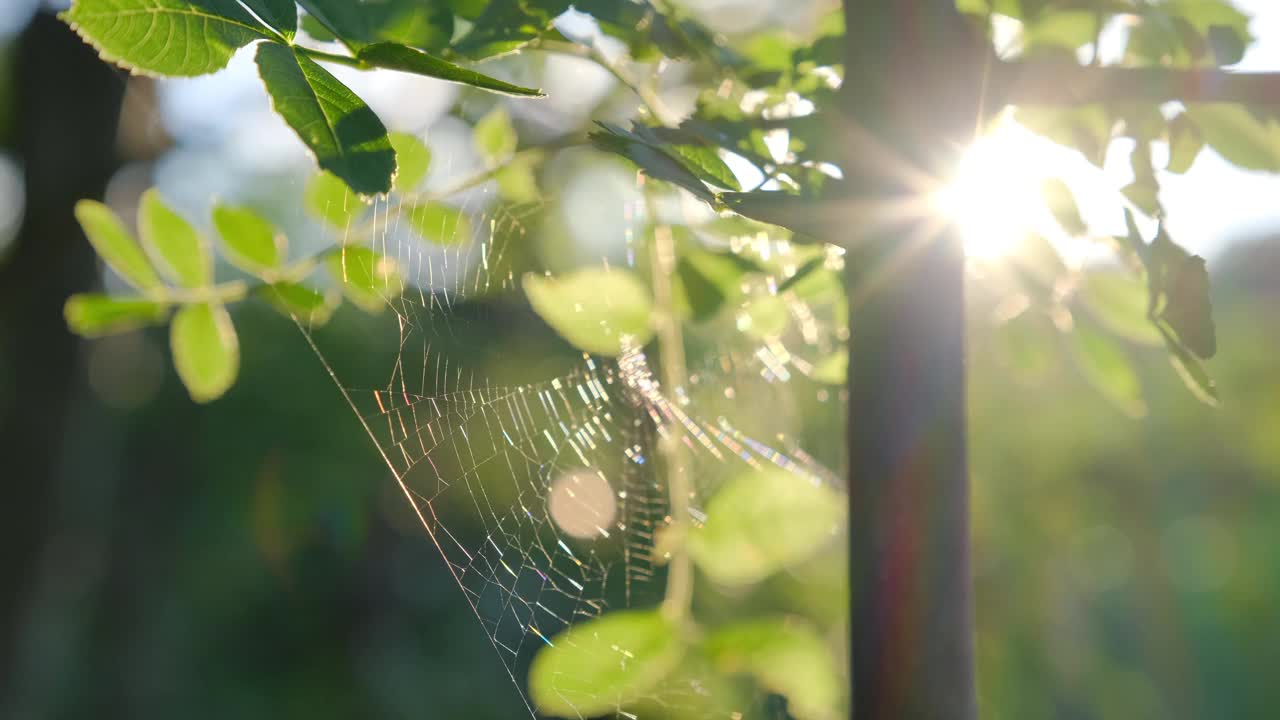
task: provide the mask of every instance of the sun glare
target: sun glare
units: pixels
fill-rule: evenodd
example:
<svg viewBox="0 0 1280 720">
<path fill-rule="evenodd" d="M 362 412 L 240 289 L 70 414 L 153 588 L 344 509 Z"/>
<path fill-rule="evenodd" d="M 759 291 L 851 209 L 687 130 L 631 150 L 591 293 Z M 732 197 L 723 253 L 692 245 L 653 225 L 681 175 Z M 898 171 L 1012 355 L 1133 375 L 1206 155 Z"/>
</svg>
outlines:
<svg viewBox="0 0 1280 720">
<path fill-rule="evenodd" d="M 966 253 L 970 258 L 989 261 L 1005 257 L 1014 251 L 1029 233 L 1052 234 L 1052 219 L 1040 194 L 1040 187 L 1045 180 L 1061 174 L 1064 168 L 1061 156 L 1045 147 L 1045 142 L 1027 130 L 1011 122 L 1005 122 L 975 142 L 962 156 L 952 180 L 938 194 L 936 199 L 941 210 L 956 222 L 962 235 Z"/>
</svg>

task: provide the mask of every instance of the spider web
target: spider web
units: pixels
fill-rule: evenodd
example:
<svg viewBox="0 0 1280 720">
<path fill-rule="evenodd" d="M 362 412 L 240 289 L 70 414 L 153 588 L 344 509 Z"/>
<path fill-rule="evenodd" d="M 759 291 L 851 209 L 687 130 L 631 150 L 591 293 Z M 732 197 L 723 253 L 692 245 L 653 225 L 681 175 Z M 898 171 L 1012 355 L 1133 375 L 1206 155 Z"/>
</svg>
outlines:
<svg viewBox="0 0 1280 720">
<path fill-rule="evenodd" d="M 396 328 L 394 363 L 378 370 L 341 368 L 321 349 L 324 333 L 297 317 L 300 329 L 368 433 L 427 534 L 440 553 L 532 715 L 537 714 L 523 679 L 533 656 L 569 627 L 620 608 L 651 608 L 661 602 L 666 581 L 660 536 L 672 522 L 661 443 L 679 444 L 692 482 L 688 523 L 704 522 L 703 504 L 726 479 L 753 468 L 778 467 L 809 481 L 837 484 L 836 475 L 798 446 L 793 437 L 766 422 L 761 432 L 737 424 L 759 422 L 757 402 L 767 395 L 772 403 L 792 392 L 793 376 L 811 374 L 817 359 L 839 346 L 841 332 L 828 307 L 787 297 L 788 332 L 759 340 L 743 334 L 728 315 L 701 350 L 690 332 L 690 367 L 680 388 L 662 387 L 645 348 L 627 345 L 619 358 L 583 355 L 566 371 L 522 384 L 499 384 L 440 349 L 457 342 L 456 324 L 484 322 L 458 310 L 477 297 L 524 301 L 507 256 L 516 244 L 531 241 L 527 220 L 546 205 L 513 207 L 490 203 L 492 187 L 466 196 L 480 233 L 447 246 L 428 245 L 397 219 L 414 207 L 395 197 L 378 199 L 370 209 L 380 228 L 371 242 L 348 237 L 396 261 L 406 280 L 404 288 L 388 286 L 382 298 Z M 696 670 L 652 691 L 643 706 L 694 712 L 714 690 Z M 721 249 L 767 257 L 792 252 L 791 245 L 762 232 Z M 633 230 L 645 214 L 637 207 L 618 220 L 628 224 L 626 258 L 634 265 L 646 241 Z M 765 275 L 744 294 L 777 294 L 778 278 Z M 625 662 L 629 648 L 598 648 L 601 663 Z M 645 716 L 620 698 L 617 717 Z M 817 396 L 838 411 L 834 396 L 820 389 Z M 602 502 L 598 488 L 608 488 L 609 502 Z M 736 717 L 730 709 L 713 717 Z"/>
</svg>

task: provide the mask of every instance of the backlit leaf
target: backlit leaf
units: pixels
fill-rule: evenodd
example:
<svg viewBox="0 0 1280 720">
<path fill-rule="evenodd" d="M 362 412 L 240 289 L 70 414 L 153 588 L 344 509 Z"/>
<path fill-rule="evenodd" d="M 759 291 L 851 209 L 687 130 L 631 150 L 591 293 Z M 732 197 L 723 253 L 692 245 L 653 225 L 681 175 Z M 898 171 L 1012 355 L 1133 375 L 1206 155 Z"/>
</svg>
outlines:
<svg viewBox="0 0 1280 720">
<path fill-rule="evenodd" d="M 397 43 L 420 49 L 438 50 L 448 45 L 453 33 L 453 13 L 441 3 L 418 0 L 299 0 L 312 18 L 330 33 L 354 49 L 380 42 Z"/>
<path fill-rule="evenodd" d="M 387 193 L 391 188 L 391 180 L 396 168 L 395 155 L 382 122 L 364 102 L 326 70 L 301 53 L 275 43 L 263 43 L 258 48 L 256 58 L 260 73 L 277 113 L 283 117 L 315 155 L 320 167 L 333 173 L 355 191 L 364 194 Z"/>
<path fill-rule="evenodd" d="M 416 189 L 426 177 L 430 167 L 431 153 L 429 149 L 418 137 L 405 133 L 392 132 L 388 135 L 396 154 L 398 168 L 393 184 L 396 192 L 410 192 Z"/>
<path fill-rule="evenodd" d="M 76 0 L 70 9 L 60 15 L 75 31 L 96 48 L 104 59 L 138 72 L 160 76 L 193 76 L 206 74 L 224 68 L 236 50 L 256 40 L 269 37 L 269 31 L 234 0 Z"/>
<path fill-rule="evenodd" d="M 80 200 L 75 207 L 75 215 L 95 251 L 117 275 L 132 285 L 143 290 L 155 289 L 162 286 L 162 282 L 142 249 L 116 214 L 104 204 L 91 200 Z"/>
<path fill-rule="evenodd" d="M 1045 181 L 1040 188 L 1046 205 L 1065 232 L 1072 236 L 1080 236 L 1086 234 L 1087 228 L 1082 218 L 1073 193 L 1067 185 L 1059 179 L 1054 178 Z"/>
<path fill-rule="evenodd" d="M 296 3 L 292 0 L 240 0 L 258 17 L 287 38 L 293 38 L 296 32 L 298 20 Z"/>
<path fill-rule="evenodd" d="M 283 258 L 286 239 L 271 223 L 249 208 L 236 206 L 216 206 L 213 211 L 214 224 L 222 240 L 227 259 L 241 269 L 254 274 L 258 274 L 278 268 Z"/>
<path fill-rule="evenodd" d="M 833 538 L 846 513 L 844 496 L 816 480 L 776 468 L 749 470 L 729 481 L 712 497 L 706 508 L 707 521 L 689 534 L 689 550 L 702 571 L 721 584 L 735 586 L 758 582 L 789 565 L 807 558 Z"/>
<path fill-rule="evenodd" d="M 508 95 L 528 97 L 544 97 L 541 90 L 512 84 L 455 64 L 419 50 L 402 45 L 383 42 L 358 49 L 356 53 L 358 58 L 371 66 L 423 75 Z"/>
<path fill-rule="evenodd" d="M 472 230 L 469 216 L 461 209 L 438 202 L 426 202 L 413 206 L 408 215 L 409 223 L 422 238 L 437 245 L 451 245 L 469 242 L 472 238 Z"/>
<path fill-rule="evenodd" d="M 523 283 L 524 289 L 535 312 L 574 347 L 593 354 L 616 356 L 622 351 L 624 337 L 637 346 L 645 345 L 652 336 L 652 301 L 648 288 L 629 270 L 587 268 L 556 277 L 525 274 Z"/>
<path fill-rule="evenodd" d="M 404 287 L 404 280 L 397 262 L 392 258 L 381 255 L 364 246 L 347 246 L 328 258 L 327 265 L 330 273 L 340 284 L 345 295 L 351 302 L 367 312 L 379 312 L 386 308 L 389 302 L 399 296 Z"/>
<path fill-rule="evenodd" d="M 1109 337 L 1088 323 L 1077 321 L 1073 330 L 1068 336 L 1074 360 L 1085 379 L 1119 410 L 1132 417 L 1145 416 L 1147 408 L 1143 395 L 1141 383 L 1130 357 Z"/>
<path fill-rule="evenodd" d="M 504 161 L 515 152 L 518 142 L 518 136 L 505 109 L 500 105 L 495 107 L 475 124 L 473 131 L 473 140 L 475 146 L 492 166 Z"/>
<path fill-rule="evenodd" d="M 234 383 L 239 370 L 239 345 L 234 325 L 225 307 L 215 303 L 200 303 L 183 306 L 174 316 L 171 326 L 171 343 L 175 367 L 179 376 L 194 401 L 209 402 L 223 395 Z"/>
<path fill-rule="evenodd" d="M 754 677 L 762 687 L 787 699 L 788 714 L 798 720 L 834 720 L 840 716 L 840 705 L 843 683 L 831 649 L 810 623 L 798 617 L 752 619 L 719 628 L 708 636 L 705 647 L 714 664 L 723 672 L 748 674 Z"/>
<path fill-rule="evenodd" d="M 1186 113 L 1180 113 L 1169 122 L 1169 161 L 1166 169 L 1170 172 L 1177 173 L 1184 173 L 1189 169 L 1204 146 L 1204 140 L 1199 130 Z"/>
<path fill-rule="evenodd" d="M 335 228 L 345 230 L 368 209 L 368 205 L 340 179 L 327 171 L 315 175 L 309 180 L 304 192 L 304 205 L 314 216 Z"/>
<path fill-rule="evenodd" d="M 1228 161 L 1244 169 L 1275 171 L 1280 170 L 1280 126 L 1274 118 L 1263 118 L 1252 113 L 1248 108 L 1236 104 L 1217 103 L 1213 104 L 1195 104 L 1187 106 L 1186 113 L 1199 129 L 1205 142 Z"/>
<path fill-rule="evenodd" d="M 197 231 L 184 219 L 166 205 L 156 189 L 152 188 L 142 194 L 138 211 L 138 226 L 142 244 L 159 270 L 174 281 L 188 288 L 207 287 L 213 280 L 212 260 L 209 249 Z"/>
<path fill-rule="evenodd" d="M 255 293 L 282 314 L 308 326 L 319 326 L 327 322 L 341 301 L 336 292 L 326 293 L 300 284 L 288 282 L 279 282 L 262 287 Z"/>
<path fill-rule="evenodd" d="M 91 337 L 118 333 L 162 322 L 166 319 L 170 308 L 167 304 L 136 298 L 125 298 L 94 294 L 77 294 L 70 297 L 64 307 L 64 315 L 69 328 L 78 335 Z"/>
<path fill-rule="evenodd" d="M 554 717 L 573 718 L 595 717 L 611 714 L 642 696 L 660 682 L 676 667 L 685 651 L 678 637 L 678 629 L 656 611 L 623 610 L 608 613 L 597 618 L 578 623 L 550 639 L 550 644 L 540 649 L 529 670 L 529 695 L 540 713 Z"/>
</svg>

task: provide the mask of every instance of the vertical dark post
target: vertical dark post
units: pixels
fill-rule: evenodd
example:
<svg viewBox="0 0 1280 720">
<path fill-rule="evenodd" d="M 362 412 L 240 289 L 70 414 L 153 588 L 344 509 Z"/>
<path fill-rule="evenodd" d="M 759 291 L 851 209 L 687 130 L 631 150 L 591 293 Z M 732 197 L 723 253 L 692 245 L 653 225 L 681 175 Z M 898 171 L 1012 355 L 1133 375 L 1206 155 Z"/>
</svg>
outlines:
<svg viewBox="0 0 1280 720">
<path fill-rule="evenodd" d="M 849 374 L 851 651 L 853 713 L 856 720 L 969 720 L 976 717 L 972 647 L 966 437 L 963 251 L 956 231 L 928 208 L 921 178 L 944 176 L 958 149 L 972 138 L 980 109 L 986 42 L 955 12 L 953 0 L 846 0 L 846 80 L 842 93 L 844 162 L 856 207 L 865 208 L 869 202 L 916 209 L 891 220 L 849 216 L 831 237 L 847 239 L 852 353 Z"/>
</svg>

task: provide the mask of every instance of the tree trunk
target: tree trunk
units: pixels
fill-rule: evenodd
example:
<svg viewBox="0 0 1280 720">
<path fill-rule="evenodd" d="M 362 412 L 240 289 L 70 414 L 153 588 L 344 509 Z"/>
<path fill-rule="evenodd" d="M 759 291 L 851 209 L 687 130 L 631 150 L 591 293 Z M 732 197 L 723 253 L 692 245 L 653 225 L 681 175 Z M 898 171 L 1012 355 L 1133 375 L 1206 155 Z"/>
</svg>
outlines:
<svg viewBox="0 0 1280 720">
<path fill-rule="evenodd" d="M 23 223 L 12 250 L 0 263 L 0 345 L 7 365 L 0 411 L 0 454 L 7 483 L 0 518 L 6 536 L 1 546 L 5 591 L 0 594 L 0 707 L 12 674 L 14 646 L 39 549 L 46 536 L 50 495 L 63 444 L 65 423 L 76 372 L 78 342 L 67 330 L 61 311 L 68 296 L 93 284 L 95 257 L 72 215 L 75 201 L 85 197 L 100 197 L 116 162 L 113 142 L 125 78 L 96 57 L 96 53 L 50 13 L 38 13 L 20 38 L 15 65 L 15 149 L 25 169 L 26 204 Z"/>
<path fill-rule="evenodd" d="M 963 251 L 957 232 L 926 203 L 927 193 L 957 157 L 955 150 L 971 140 L 980 112 L 985 43 L 955 11 L 951 0 L 846 0 L 846 66 L 841 133 L 852 207 L 909 208 L 909 213 L 870 213 L 848 218 L 829 237 L 846 239 L 851 333 L 848 445 L 849 461 L 852 705 L 856 720 L 966 720 L 976 717 L 972 655 L 972 618 L 969 564 L 966 434 Z"/>
</svg>

